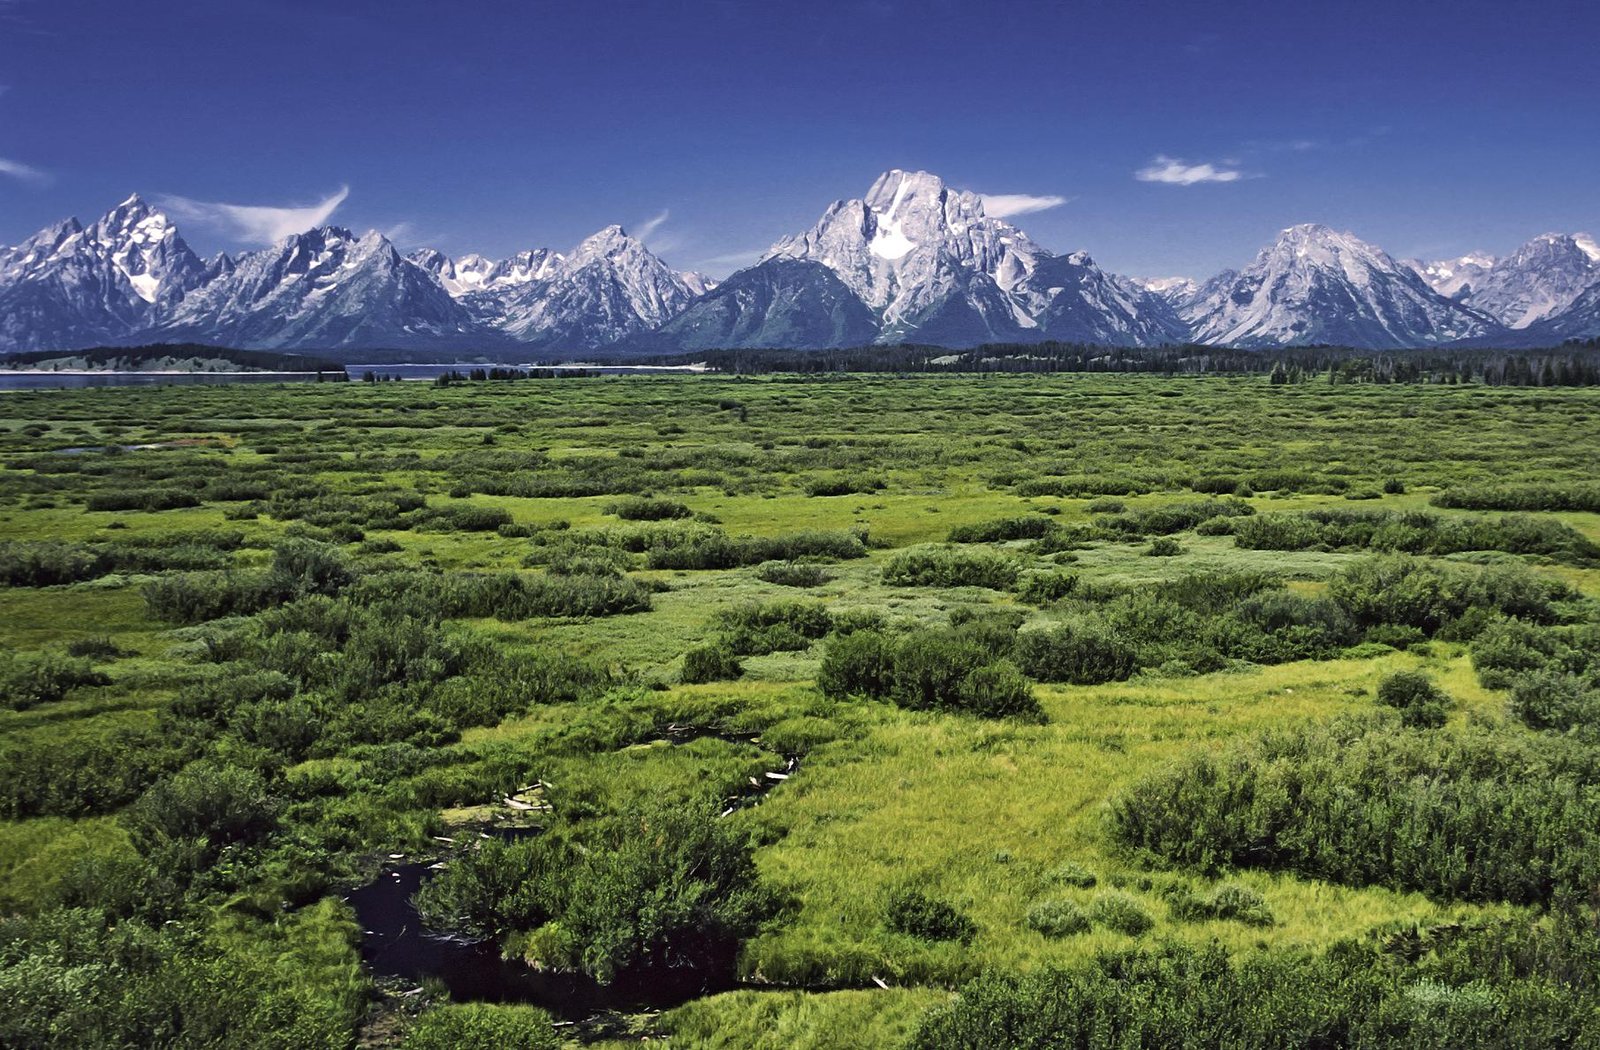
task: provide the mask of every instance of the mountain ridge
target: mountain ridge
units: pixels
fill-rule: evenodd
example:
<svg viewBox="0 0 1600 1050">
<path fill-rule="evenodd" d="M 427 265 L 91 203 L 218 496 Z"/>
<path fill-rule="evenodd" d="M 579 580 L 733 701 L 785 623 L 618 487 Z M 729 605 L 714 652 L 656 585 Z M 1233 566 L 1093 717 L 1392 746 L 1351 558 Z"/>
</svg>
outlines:
<svg viewBox="0 0 1600 1050">
<path fill-rule="evenodd" d="M 604 227 L 566 252 L 538 246 L 497 261 L 472 253 L 453 258 L 429 247 L 403 253 L 383 234 L 322 225 L 255 251 L 200 260 L 168 217 L 134 193 L 88 227 L 69 218 L 0 253 L 0 353 L 178 340 L 272 350 L 540 353 L 593 356 L 739 346 L 828 348 L 909 342 L 963 349 L 986 343 L 1075 342 L 1134 347 L 1192 343 L 1237 348 L 1337 344 L 1373 349 L 1500 345 L 1512 347 L 1600 335 L 1600 244 L 1586 234 L 1542 234 L 1503 259 L 1476 252 L 1449 261 L 1396 260 L 1377 246 L 1315 222 L 1289 226 L 1247 266 L 1206 279 L 1126 277 L 1103 270 L 1086 252 L 1050 252 L 1006 219 L 987 214 L 982 195 L 953 187 L 930 172 L 889 169 L 859 198 L 834 200 L 809 229 L 779 238 L 755 263 L 719 282 L 671 267 L 618 225 Z"/>
</svg>

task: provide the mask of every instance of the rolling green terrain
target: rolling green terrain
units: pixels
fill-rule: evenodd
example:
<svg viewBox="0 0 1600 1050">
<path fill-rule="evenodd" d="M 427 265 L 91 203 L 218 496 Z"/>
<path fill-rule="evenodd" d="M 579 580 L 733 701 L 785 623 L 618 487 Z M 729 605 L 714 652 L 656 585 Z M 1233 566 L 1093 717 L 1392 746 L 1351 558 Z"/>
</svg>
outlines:
<svg viewBox="0 0 1600 1050">
<path fill-rule="evenodd" d="M 1600 1046 L 1600 737 L 1600 394 L 1586 388 L 1270 383 L 1266 376 L 834 377 L 632 377 L 425 384 L 148 388 L 14 393 L 0 401 L 0 1046 L 236 1047 L 664 1045 L 688 1047 Z M 438 985 L 373 979 L 359 964 L 360 928 L 342 897 L 397 854 L 444 863 L 417 901 L 435 927 L 497 939 L 511 957 L 609 982 L 688 970 L 727 990 L 665 1010 L 562 1025 L 527 1007 L 449 1004 Z M 484 841 L 480 828 L 510 823 L 543 827 L 535 837 Z"/>
</svg>

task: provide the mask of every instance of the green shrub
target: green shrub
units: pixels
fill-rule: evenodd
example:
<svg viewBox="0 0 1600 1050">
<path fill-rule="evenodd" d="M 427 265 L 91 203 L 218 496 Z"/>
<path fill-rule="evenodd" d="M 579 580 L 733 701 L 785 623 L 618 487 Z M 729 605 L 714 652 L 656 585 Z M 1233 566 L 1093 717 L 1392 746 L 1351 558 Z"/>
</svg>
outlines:
<svg viewBox="0 0 1600 1050">
<path fill-rule="evenodd" d="M 95 661 L 108 661 L 134 654 L 123 651 L 112 640 L 109 635 L 100 634 L 77 639 L 68 643 L 66 647 L 67 656 L 85 658 Z"/>
<path fill-rule="evenodd" d="M 59 701 L 74 689 L 86 686 L 103 686 L 111 683 L 111 679 L 97 670 L 88 659 L 49 652 L 25 654 L 0 654 L 0 708 L 22 710 L 42 704 Z"/>
<path fill-rule="evenodd" d="M 1175 540 L 1169 537 L 1159 537 L 1151 542 L 1149 546 L 1142 552 L 1145 556 L 1154 557 L 1175 557 L 1184 553 L 1184 548 Z"/>
<path fill-rule="evenodd" d="M 1600 691 L 1575 674 L 1550 667 L 1518 675 L 1513 682 L 1509 703 L 1510 713 L 1531 728 L 1564 732 L 1579 729 L 1591 733 L 1600 732 Z"/>
<path fill-rule="evenodd" d="M 1290 514 L 1270 514 L 1236 522 L 1232 530 L 1239 547 L 1270 550 L 1357 549 L 1436 555 L 1478 550 L 1496 550 L 1520 554 L 1543 554 L 1586 565 L 1600 558 L 1600 548 L 1566 524 L 1554 520 L 1515 516 L 1491 520 L 1482 517 L 1446 518 L 1425 512 L 1361 511 L 1337 509 L 1319 509 Z"/>
<path fill-rule="evenodd" d="M 1522 673 L 1542 669 L 1556 658 L 1558 646 L 1556 635 L 1518 620 L 1499 619 L 1492 622 L 1473 638 L 1471 645 L 1471 659 L 1480 681 L 1485 687 L 1499 689 L 1509 688 Z"/>
<path fill-rule="evenodd" d="M 1042 709 L 1034 695 L 1031 684 L 1009 660 L 999 660 L 969 671 L 959 684 L 955 707 L 984 717 L 995 718 L 1012 717 L 1037 721 L 1043 721 Z"/>
<path fill-rule="evenodd" d="M 1055 525 L 1049 518 L 1041 515 L 1023 515 L 958 526 L 952 529 L 948 538 L 951 543 L 1001 542 L 1028 539 L 1038 539 L 1052 531 Z"/>
<path fill-rule="evenodd" d="M 262 776 L 254 770 L 213 763 L 196 763 L 150 787 L 130 809 L 126 820 L 135 843 L 146 855 L 165 854 L 179 871 L 186 865 L 209 863 L 229 844 L 258 842 L 276 826 L 279 803 L 268 791 Z"/>
<path fill-rule="evenodd" d="M 1130 895 L 1116 891 L 1107 891 L 1096 896 L 1091 902 L 1087 910 L 1087 916 L 1093 924 L 1116 932 L 1135 937 L 1142 935 L 1154 926 L 1154 920 L 1137 900 Z"/>
<path fill-rule="evenodd" d="M 1225 883 L 1205 897 L 1196 896 L 1184 888 L 1169 896 L 1170 908 L 1174 919 L 1187 922 L 1214 920 L 1234 921 L 1253 926 L 1271 926 L 1275 920 L 1263 897 L 1251 888 L 1235 883 Z"/>
<path fill-rule="evenodd" d="M 1024 672 L 1037 680 L 1085 685 L 1126 680 L 1135 669 L 1135 654 L 1131 647 L 1119 641 L 1103 624 L 1083 618 L 1078 619 L 1043 629 L 1026 631 L 1018 635 L 1016 651 L 1018 662 Z"/>
<path fill-rule="evenodd" d="M 412 899 L 419 915 L 428 926 L 439 932 L 496 938 L 514 930 L 530 930 L 550 920 L 559 907 L 562 871 L 566 860 L 545 838 L 538 838 L 512 842 L 490 839 L 481 842 L 476 849 L 453 858 L 442 870 L 424 882 Z"/>
<path fill-rule="evenodd" d="M 627 971 L 682 968 L 705 969 L 730 966 L 738 939 L 753 934 L 762 920 L 770 915 L 776 901 L 759 886 L 750 844 L 732 823 L 716 820 L 716 807 L 698 805 L 637 808 L 607 823 L 580 866 L 575 865 L 563 892 L 564 904 L 557 920 L 577 948 L 579 968 L 604 983 Z"/>
<path fill-rule="evenodd" d="M 803 487 L 808 496 L 817 497 L 833 497 L 876 492 L 886 487 L 886 483 L 880 477 L 865 475 L 840 474 L 823 477 L 807 478 Z"/>
<path fill-rule="evenodd" d="M 479 532 L 494 532 L 502 527 L 513 523 L 510 513 L 501 507 L 467 505 L 430 509 L 423 520 L 430 531 Z"/>
<path fill-rule="evenodd" d="M 1434 496 L 1430 502 L 1439 507 L 1484 510 L 1552 511 L 1579 511 L 1600 512 L 1600 486 L 1591 483 L 1569 484 L 1539 483 L 1535 484 L 1513 484 L 1450 488 Z"/>
<path fill-rule="evenodd" d="M 903 638 L 895 648 L 892 663 L 892 677 L 889 693 L 891 699 L 899 706 L 912 709 L 942 709 L 958 706 L 963 684 L 968 675 L 991 662 L 989 655 L 978 646 L 958 641 L 950 636 L 932 632 L 920 632 Z"/>
<path fill-rule="evenodd" d="M 955 587 L 974 586 L 1007 591 L 1015 584 L 1018 576 L 1018 567 L 1015 561 L 998 553 L 986 551 L 968 551 L 936 547 L 919 547 L 901 551 L 888 560 L 882 571 L 883 582 L 896 586 Z"/>
<path fill-rule="evenodd" d="M 763 581 L 777 585 L 801 588 L 813 588 L 821 586 L 832 580 L 833 576 L 818 565 L 805 563 L 775 561 L 763 563 L 756 568 L 755 576 Z"/>
<path fill-rule="evenodd" d="M 626 521 L 655 521 L 690 518 L 694 512 L 683 503 L 668 499 L 636 497 L 623 498 L 607 505 L 606 512 Z"/>
<path fill-rule="evenodd" d="M 1415 728 L 1436 728 L 1444 724 L 1453 701 L 1425 673 L 1418 671 L 1399 671 L 1386 676 L 1379 683 L 1377 697 L 1378 703 L 1398 709 L 1401 713 L 1403 724 Z"/>
<path fill-rule="evenodd" d="M 1052 899 L 1039 902 L 1031 907 L 1026 917 L 1028 927 L 1048 938 L 1059 938 L 1087 932 L 1092 928 L 1092 923 L 1081 907 L 1071 901 Z"/>
<path fill-rule="evenodd" d="M 1170 944 L 1157 950 L 1104 953 L 1085 965 L 1037 970 L 1024 974 L 992 970 L 964 986 L 948 1004 L 928 1012 L 909 1050 L 1057 1050 L 1126 1050 L 1131 1047 L 1242 1050 L 1337 1047 L 1404 1048 L 1408 1050 L 1556 1050 L 1591 1037 L 1597 1026 L 1574 1017 L 1594 1000 L 1586 984 L 1553 987 L 1544 975 L 1462 973 L 1438 964 L 1401 965 L 1373 947 L 1346 940 L 1329 953 L 1247 953 L 1235 959 L 1220 943 L 1198 948 Z M 1472 933 L 1463 938 L 1469 953 L 1493 956 L 1492 937 Z"/>
<path fill-rule="evenodd" d="M 90 511 L 133 511 L 154 512 L 200 506 L 201 500 L 193 490 L 157 487 L 140 489 L 100 491 L 89 496 L 86 502 L 86 509 Z"/>
<path fill-rule="evenodd" d="M 940 941 L 948 940 L 969 943 L 977 932 L 976 924 L 968 917 L 947 903 L 933 899 L 914 889 L 904 889 L 890 895 L 884 907 L 884 922 L 891 931 L 926 940 Z"/>
<path fill-rule="evenodd" d="M 1054 572 L 1034 572 L 1023 577 L 1018 587 L 1017 594 L 1021 600 L 1030 604 L 1041 606 L 1053 604 L 1071 596 L 1077 591 L 1080 581 L 1079 577 L 1076 573 Z"/>
<path fill-rule="evenodd" d="M 685 654 L 680 679 L 684 683 L 702 683 L 737 679 L 744 670 L 733 648 L 723 642 L 690 648 Z"/>
<path fill-rule="evenodd" d="M 768 561 L 790 561 L 803 558 L 843 560 L 865 557 L 865 537 L 859 532 L 810 530 L 769 537 L 731 536 L 718 529 L 696 524 L 672 533 L 641 537 L 648 567 L 655 569 L 705 570 L 738 568 Z"/>
<path fill-rule="evenodd" d="M 881 698 L 888 696 L 893 680 L 894 644 L 880 630 L 866 629 L 832 637 L 827 643 L 817 675 L 817 685 L 825 696 L 840 699 L 856 695 Z"/>
</svg>

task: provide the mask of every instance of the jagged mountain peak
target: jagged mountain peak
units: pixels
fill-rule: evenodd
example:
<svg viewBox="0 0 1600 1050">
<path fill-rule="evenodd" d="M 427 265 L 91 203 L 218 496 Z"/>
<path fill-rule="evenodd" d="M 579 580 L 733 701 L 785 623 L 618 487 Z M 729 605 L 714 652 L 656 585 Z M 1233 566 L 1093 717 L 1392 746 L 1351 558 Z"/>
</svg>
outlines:
<svg viewBox="0 0 1600 1050">
<path fill-rule="evenodd" d="M 374 230 L 358 236 L 345 226 L 327 225 L 288 236 L 274 246 L 242 256 L 234 266 L 185 298 L 162 324 L 161 335 L 176 340 L 204 338 L 242 348 L 394 348 L 463 345 L 483 338 L 469 313 L 449 296 L 432 273 L 402 256 L 384 234 Z"/>
<path fill-rule="evenodd" d="M 950 193 L 963 203 L 975 207 L 981 216 L 981 199 L 974 193 L 949 190 L 944 180 L 937 175 L 926 171 L 908 171 L 901 169 L 890 169 L 877 177 L 862 200 L 875 211 L 887 213 L 897 210 L 898 206 L 908 201 L 933 203 Z"/>
<path fill-rule="evenodd" d="M 497 293 L 492 306 L 499 311 L 492 324 L 515 339 L 546 349 L 591 350 L 661 325 L 681 312 L 700 291 L 618 224 L 610 224 L 586 238 L 565 257 L 552 253 L 523 261 L 528 278 Z"/>
<path fill-rule="evenodd" d="M 1322 343 L 1387 348 L 1404 348 L 1477 337 L 1494 330 L 1493 320 L 1438 293 L 1412 268 L 1400 264 L 1381 249 L 1353 235 L 1319 223 L 1305 223 L 1284 229 L 1275 241 L 1261 251 L 1253 265 L 1236 274 L 1220 275 L 1207 283 L 1180 311 L 1197 341 L 1232 346 L 1300 345 Z"/>
<path fill-rule="evenodd" d="M 1024 280 L 1047 254 L 1015 227 L 984 214 L 981 197 L 973 192 L 951 190 L 941 178 L 928 172 L 892 169 L 877 177 L 863 198 L 834 202 L 810 231 L 778 241 L 763 260 L 781 257 L 816 262 L 833 271 L 885 324 L 885 338 L 919 338 L 924 320 L 935 313 L 946 317 L 941 304 L 976 280 L 979 286 L 969 297 L 974 304 L 983 299 L 983 311 L 997 317 L 1013 312 L 997 306 L 988 284 L 1005 294 Z M 1010 320 L 992 334 L 999 337 L 1017 327 Z"/>
<path fill-rule="evenodd" d="M 571 269 L 589 265 L 599 260 L 624 256 L 656 258 L 641 241 L 628 235 L 621 224 L 610 224 L 583 240 L 566 259 L 566 267 Z"/>
<path fill-rule="evenodd" d="M 14 248 L 0 250 L 0 350 L 73 348 L 116 341 L 153 324 L 161 312 L 203 281 L 207 266 L 188 248 L 170 219 L 134 193 L 86 228 L 74 217 L 49 226 Z"/>
<path fill-rule="evenodd" d="M 1468 304 L 1489 314 L 1511 329 L 1523 329 L 1567 311 L 1588 290 L 1600 282 L 1600 247 L 1589 234 L 1545 233 L 1533 238 L 1477 276 L 1462 297 Z"/>
<path fill-rule="evenodd" d="M 833 202 L 809 231 L 780 240 L 755 266 L 732 276 L 662 333 L 686 346 L 735 345 L 739 339 L 798 339 L 804 346 L 823 338 L 860 338 L 861 315 L 875 320 L 874 342 L 916 341 L 963 346 L 990 341 L 1034 341 L 1055 338 L 1120 344 L 1160 343 L 1183 337 L 1181 326 L 1166 304 L 1145 302 L 1143 293 L 1102 272 L 1085 252 L 1055 257 L 1010 223 L 986 215 L 980 194 L 953 188 L 932 172 L 892 169 L 879 175 L 861 198 Z M 823 326 L 800 314 L 820 308 L 831 320 Z M 841 287 L 866 311 L 840 303 Z"/>
<path fill-rule="evenodd" d="M 1292 257 L 1296 264 L 1343 264 L 1347 262 L 1387 269 L 1395 267 L 1394 260 L 1380 248 L 1365 241 L 1348 231 L 1340 231 L 1321 223 L 1305 223 L 1291 226 L 1281 231 L 1276 241 L 1261 252 L 1259 260 L 1283 260 Z"/>
</svg>

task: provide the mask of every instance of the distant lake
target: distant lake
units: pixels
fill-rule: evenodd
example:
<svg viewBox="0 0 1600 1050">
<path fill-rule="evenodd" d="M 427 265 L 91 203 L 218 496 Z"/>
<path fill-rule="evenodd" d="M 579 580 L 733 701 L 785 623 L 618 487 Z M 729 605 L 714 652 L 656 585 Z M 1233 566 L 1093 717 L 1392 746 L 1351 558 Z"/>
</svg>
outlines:
<svg viewBox="0 0 1600 1050">
<path fill-rule="evenodd" d="M 111 372 L 17 372 L 0 370 L 0 391 L 155 385 L 212 385 L 242 383 L 301 383 L 319 381 L 315 373 L 262 372 L 208 373 Z M 351 381 L 360 381 L 368 371 L 382 378 L 393 377 L 403 381 L 431 381 L 445 372 L 469 373 L 474 368 L 508 368 L 554 370 L 560 372 L 596 374 L 669 374 L 700 371 L 690 366 L 571 365 L 489 365 L 472 363 L 392 364 L 348 364 L 345 370 Z"/>
</svg>

